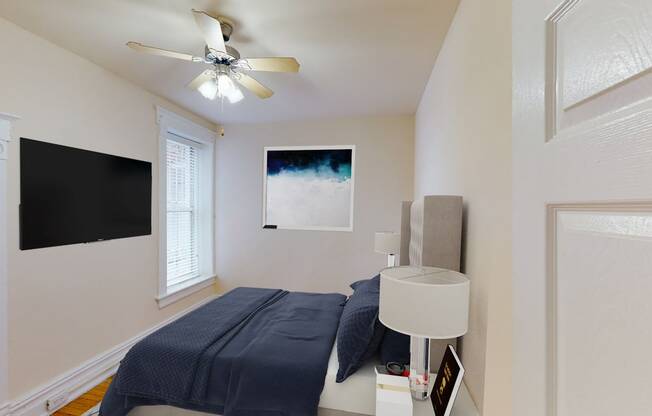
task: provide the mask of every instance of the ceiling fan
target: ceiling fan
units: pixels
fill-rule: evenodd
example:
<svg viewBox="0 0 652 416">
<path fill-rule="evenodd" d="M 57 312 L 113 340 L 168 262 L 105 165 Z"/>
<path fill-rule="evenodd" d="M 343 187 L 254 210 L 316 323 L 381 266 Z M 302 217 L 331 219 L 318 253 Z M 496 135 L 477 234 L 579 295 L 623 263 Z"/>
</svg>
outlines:
<svg viewBox="0 0 652 416">
<path fill-rule="evenodd" d="M 234 48 L 225 44 L 230 39 L 234 25 L 229 19 L 220 16 L 214 17 L 206 12 L 192 9 L 192 12 L 206 43 L 204 57 L 197 56 L 158 48 L 131 41 L 127 43 L 128 47 L 136 51 L 194 62 L 209 64 L 213 67 L 206 70 L 189 83 L 187 87 L 198 90 L 206 99 L 226 98 L 232 103 L 238 102 L 243 98 L 243 94 L 234 81 L 263 99 L 271 97 L 274 92 L 244 72 L 251 71 L 284 72 L 298 72 L 300 66 L 296 59 L 291 57 L 259 58 L 241 58 L 239 52 Z"/>
</svg>

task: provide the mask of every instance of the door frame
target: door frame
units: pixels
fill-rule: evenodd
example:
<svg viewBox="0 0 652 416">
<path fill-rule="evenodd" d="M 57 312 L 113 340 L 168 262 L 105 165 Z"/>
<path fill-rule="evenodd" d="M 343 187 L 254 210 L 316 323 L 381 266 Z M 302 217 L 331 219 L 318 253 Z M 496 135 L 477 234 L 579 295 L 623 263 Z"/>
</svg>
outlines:
<svg viewBox="0 0 652 416">
<path fill-rule="evenodd" d="M 8 147 L 11 140 L 11 131 L 12 123 L 19 118 L 10 114 L 0 113 L 0 415 L 8 413 L 9 398 L 8 351 L 8 271 L 7 262 L 8 258 L 7 239 L 7 204 L 8 162 L 9 154 Z"/>
</svg>

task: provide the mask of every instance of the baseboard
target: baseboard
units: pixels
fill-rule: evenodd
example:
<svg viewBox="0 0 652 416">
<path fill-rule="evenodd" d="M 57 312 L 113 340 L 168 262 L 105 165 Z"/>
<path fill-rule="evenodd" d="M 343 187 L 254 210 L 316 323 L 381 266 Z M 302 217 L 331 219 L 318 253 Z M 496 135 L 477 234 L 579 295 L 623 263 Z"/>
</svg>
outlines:
<svg viewBox="0 0 652 416">
<path fill-rule="evenodd" d="M 115 373 L 119 364 L 131 347 L 146 336 L 186 314 L 216 298 L 218 296 L 211 296 L 171 317 L 121 344 L 95 357 L 69 372 L 34 390 L 18 400 L 11 402 L 0 407 L 0 416 L 47 416 L 49 412 L 46 406 L 47 400 L 62 393 L 67 396 L 66 403 L 72 401 L 110 376 Z"/>
</svg>

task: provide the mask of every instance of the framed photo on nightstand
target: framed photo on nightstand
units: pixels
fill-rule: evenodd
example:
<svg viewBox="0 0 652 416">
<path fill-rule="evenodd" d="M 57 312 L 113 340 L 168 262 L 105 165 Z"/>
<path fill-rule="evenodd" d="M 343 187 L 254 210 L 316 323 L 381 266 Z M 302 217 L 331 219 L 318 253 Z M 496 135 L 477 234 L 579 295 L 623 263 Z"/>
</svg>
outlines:
<svg viewBox="0 0 652 416">
<path fill-rule="evenodd" d="M 450 416 L 451 411 L 460 387 L 464 373 L 464 369 L 452 345 L 448 345 L 435 380 L 435 384 L 431 394 L 431 400 L 434 410 L 435 416 Z"/>
</svg>

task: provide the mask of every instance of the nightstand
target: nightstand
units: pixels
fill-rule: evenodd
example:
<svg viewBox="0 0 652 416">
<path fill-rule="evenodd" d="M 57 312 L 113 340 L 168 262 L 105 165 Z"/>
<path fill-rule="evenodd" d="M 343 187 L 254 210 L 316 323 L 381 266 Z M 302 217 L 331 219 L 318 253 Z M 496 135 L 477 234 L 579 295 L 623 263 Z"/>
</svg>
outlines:
<svg viewBox="0 0 652 416">
<path fill-rule="evenodd" d="M 462 382 L 450 416 L 479 416 L 479 413 L 463 381 Z M 418 401 L 413 399 L 413 416 L 434 416 L 434 411 L 429 397 L 429 399 L 425 401 Z M 432 391 L 436 377 L 436 374 L 431 374 L 430 379 L 430 390 Z"/>
</svg>

